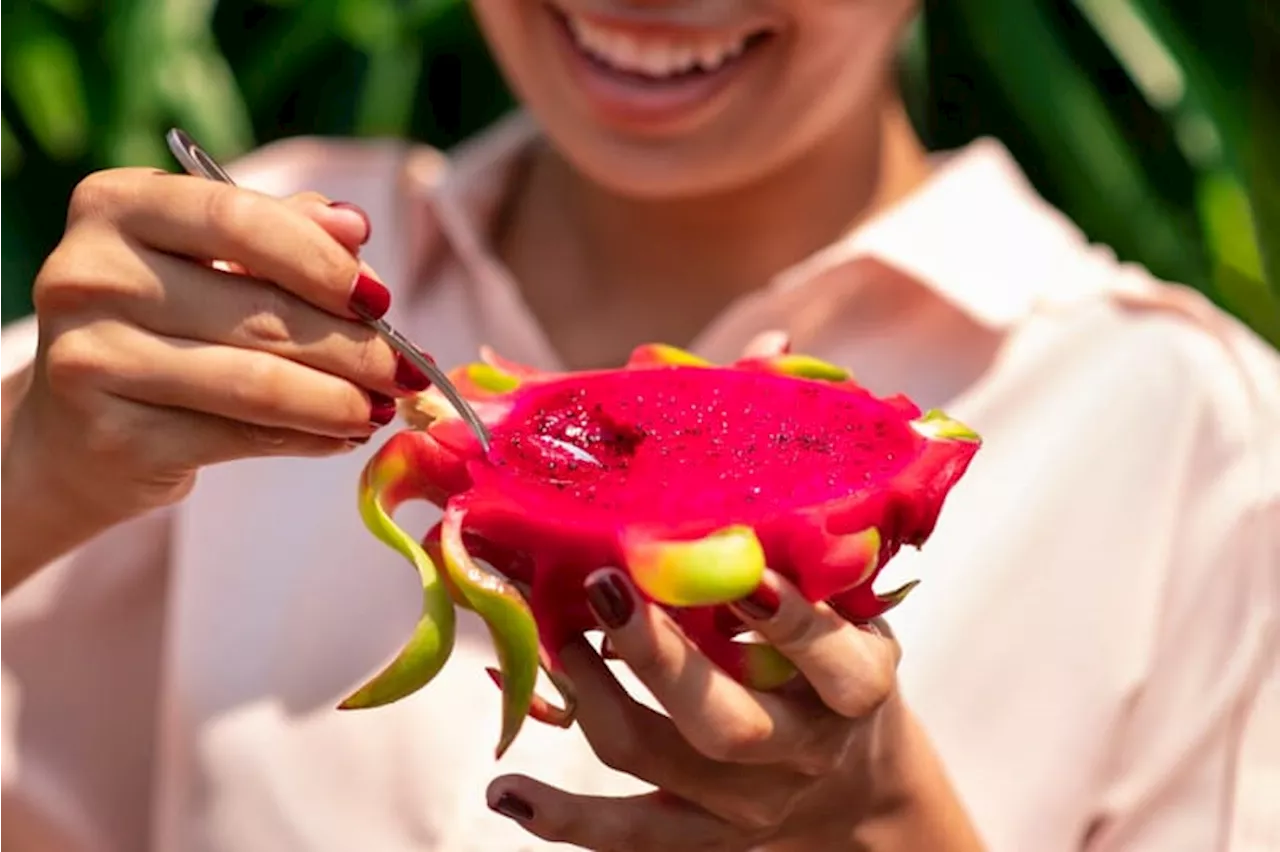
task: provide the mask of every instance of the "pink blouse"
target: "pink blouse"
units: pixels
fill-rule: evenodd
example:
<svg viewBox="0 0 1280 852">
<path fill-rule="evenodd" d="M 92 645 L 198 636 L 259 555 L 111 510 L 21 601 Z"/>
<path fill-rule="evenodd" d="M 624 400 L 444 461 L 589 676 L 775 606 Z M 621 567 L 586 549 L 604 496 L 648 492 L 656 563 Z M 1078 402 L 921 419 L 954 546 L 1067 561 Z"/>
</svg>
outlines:
<svg viewBox="0 0 1280 852">
<path fill-rule="evenodd" d="M 890 618 L 905 648 L 901 682 L 994 852 L 1260 852 L 1280 849 L 1280 466 L 1280 361 L 1275 352 L 1193 292 L 1161 283 L 1096 246 L 1038 197 L 1001 145 L 986 139 L 942 158 L 935 176 L 911 197 L 731 306 L 696 340 L 697 353 L 729 360 L 759 331 L 785 329 L 800 349 L 852 367 L 866 385 L 944 407 L 982 433 L 986 443 L 922 551 L 901 554 L 881 582 L 925 581 Z M 377 711 L 337 713 L 334 703 L 396 651 L 418 614 L 413 571 L 363 530 L 354 506 L 355 481 L 376 440 L 356 454 L 330 460 L 266 459 L 209 469 L 184 504 L 113 529 L 3 600 L 3 800 L 10 849 L 229 852 L 340 850 L 486 852 L 550 848 L 485 808 L 484 785 L 499 772 L 520 771 L 577 791 L 617 794 L 642 786 L 601 766 L 577 732 L 529 725 L 501 765 L 491 760 L 500 702 L 482 669 L 493 658 L 485 629 L 465 615 L 455 655 L 438 680 L 410 699 Z M 242 160 L 233 171 L 244 184 L 279 195 L 307 188 L 363 205 L 375 225 L 365 256 L 396 291 L 390 318 L 447 364 L 469 360 L 485 342 L 516 360 L 556 369 L 557 358 L 484 235 L 513 163 L 538 131 L 518 114 L 453 156 L 397 143 L 297 139 L 272 145 Z M 4 374 L 29 364 L 37 333 L 29 321 L 3 330 Z M 406 527 L 426 530 L 436 511 L 413 505 L 400 516 Z"/>
</svg>

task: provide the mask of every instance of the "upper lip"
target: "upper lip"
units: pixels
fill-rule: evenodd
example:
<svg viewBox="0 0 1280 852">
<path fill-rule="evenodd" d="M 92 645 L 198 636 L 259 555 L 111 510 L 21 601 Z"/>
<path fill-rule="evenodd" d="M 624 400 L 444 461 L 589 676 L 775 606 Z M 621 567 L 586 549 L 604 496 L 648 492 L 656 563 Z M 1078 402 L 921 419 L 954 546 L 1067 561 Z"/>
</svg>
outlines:
<svg viewBox="0 0 1280 852">
<path fill-rule="evenodd" d="M 706 10 L 704 4 L 659 4 L 640 6 L 607 4 L 610 8 L 606 11 L 596 8 L 573 8 L 559 0 L 547 0 L 547 5 L 557 13 L 581 18 L 598 25 L 641 35 L 667 35 L 686 38 L 711 36 L 730 38 L 744 37 L 758 33 L 775 31 L 779 28 L 776 22 L 758 15 L 744 21 L 740 15 L 733 16 L 737 20 L 727 20 L 728 15 Z M 581 3 L 582 6 L 601 7 L 606 3 Z"/>
</svg>

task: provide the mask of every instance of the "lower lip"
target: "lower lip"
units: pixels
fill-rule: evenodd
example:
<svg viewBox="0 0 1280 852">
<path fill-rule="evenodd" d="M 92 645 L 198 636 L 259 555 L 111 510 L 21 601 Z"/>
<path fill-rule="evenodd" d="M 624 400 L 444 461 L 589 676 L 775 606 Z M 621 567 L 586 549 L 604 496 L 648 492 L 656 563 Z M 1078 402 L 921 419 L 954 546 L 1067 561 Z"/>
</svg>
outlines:
<svg viewBox="0 0 1280 852">
<path fill-rule="evenodd" d="M 555 10 L 549 10 L 554 28 L 571 74 L 593 109 L 609 122 L 633 130 L 659 131 L 676 129 L 711 107 L 734 81 L 742 77 L 759 59 L 759 55 L 771 39 L 751 44 L 740 54 L 713 71 L 687 74 L 664 80 L 651 79 L 613 69 L 585 53 L 577 44 L 563 16 Z"/>
</svg>

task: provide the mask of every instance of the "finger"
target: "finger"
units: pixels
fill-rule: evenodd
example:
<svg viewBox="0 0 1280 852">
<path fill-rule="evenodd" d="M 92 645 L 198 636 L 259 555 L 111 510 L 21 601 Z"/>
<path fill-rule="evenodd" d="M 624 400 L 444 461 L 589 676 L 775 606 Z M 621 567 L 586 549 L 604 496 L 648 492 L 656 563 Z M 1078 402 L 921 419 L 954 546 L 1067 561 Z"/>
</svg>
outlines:
<svg viewBox="0 0 1280 852">
<path fill-rule="evenodd" d="M 176 475 L 185 474 L 203 466 L 243 458 L 275 456 L 326 457 L 351 451 L 359 444 L 348 440 L 285 429 L 262 426 L 187 410 L 162 410 L 146 404 L 115 397 L 110 407 L 100 412 L 93 422 L 94 435 L 88 436 L 97 447 L 110 447 L 113 459 L 126 461 L 131 470 L 171 471 Z"/>
<path fill-rule="evenodd" d="M 372 232 L 371 223 L 366 213 L 358 206 L 347 202 L 331 201 L 321 194 L 314 192 L 304 192 L 285 198 L 284 202 L 314 221 L 354 256 L 358 255 L 361 248 L 368 241 Z M 206 262 L 196 261 L 218 270 L 252 277 L 252 272 L 242 264 L 219 260 Z"/>
<path fill-rule="evenodd" d="M 486 796 L 490 809 L 517 822 L 531 833 L 543 839 L 601 852 L 679 852 L 686 850 L 705 852 L 749 849 L 752 840 L 747 833 L 677 799 L 658 793 L 621 798 L 587 796 L 569 793 L 523 776 L 504 776 L 492 782 Z"/>
<path fill-rule="evenodd" d="M 372 234 L 372 225 L 367 213 L 359 206 L 348 202 L 331 200 L 318 192 L 302 192 L 283 199 L 286 205 L 295 209 L 318 224 L 352 255 L 358 254 L 361 247 L 367 243 Z"/>
<path fill-rule="evenodd" d="M 780 825 L 811 780 L 779 767 L 745 766 L 715 762 L 695 750 L 670 719 L 637 702 L 616 679 L 603 660 L 583 638 L 564 647 L 559 654 L 565 672 L 574 684 L 577 700 L 576 722 L 596 754 L 607 767 L 630 775 L 698 805 L 731 824 L 764 830 Z"/>
<path fill-rule="evenodd" d="M 78 416 L 54 420 L 48 427 L 59 433 L 51 437 L 54 444 L 79 446 L 92 456 L 91 463 L 77 471 L 68 468 L 69 478 L 62 484 L 75 498 L 76 505 L 92 514 L 117 519 L 175 502 L 190 492 L 199 468 L 240 458 L 279 456 L 323 458 L 353 451 L 358 442 L 232 421 L 193 411 L 162 408 L 118 397 L 99 389 L 78 392 L 72 402 Z M 130 493 L 122 495 L 107 485 L 128 480 Z"/>
<path fill-rule="evenodd" d="M 363 391 L 351 382 L 266 353 L 153 335 L 122 323 L 104 321 L 59 337 L 52 345 L 49 355 L 66 381 L 74 382 L 76 372 L 84 374 L 105 391 L 121 397 L 158 406 L 191 410 L 261 426 L 300 431 L 337 438 L 364 437 L 394 418 L 395 404 L 389 397 Z"/>
<path fill-rule="evenodd" d="M 320 225 L 285 202 L 251 190 L 184 175 L 155 174 L 147 170 L 114 170 L 95 174 L 80 184 L 73 196 L 69 219 L 74 223 L 110 220 L 133 239 L 158 250 L 201 260 L 220 260 L 236 263 L 321 308 L 341 316 L 357 316 L 356 307 L 379 317 L 389 308 L 390 295 L 380 283 L 361 271 L 356 257 Z"/>
<path fill-rule="evenodd" d="M 757 591 L 733 607 L 747 624 L 792 661 L 808 683 L 830 709 L 848 718 L 862 718 L 871 714 L 889 697 L 896 685 L 897 645 L 890 634 L 872 626 L 861 629 L 839 615 L 825 603 L 812 604 L 791 584 L 774 572 L 766 572 Z"/>
<path fill-rule="evenodd" d="M 174 256 L 142 249 L 129 264 L 130 268 L 114 274 L 133 282 L 138 296 L 124 301 L 121 310 L 141 325 L 163 335 L 267 352 L 346 379 L 362 387 L 396 395 L 424 390 L 430 385 L 428 378 L 401 357 L 367 325 L 334 316 L 269 283 L 204 267 Z"/>
<path fill-rule="evenodd" d="M 591 573 L 586 582 L 586 598 L 618 657 L 626 663 L 666 710 L 684 738 L 700 753 L 716 761 L 731 763 L 789 763 L 801 746 L 808 746 L 830 726 L 806 712 L 806 706 L 777 696 L 753 692 L 736 681 L 699 651 L 661 609 L 641 599 L 626 576 L 612 568 Z"/>
<path fill-rule="evenodd" d="M 790 352 L 791 341 L 788 333 L 780 330 L 770 330 L 759 333 L 749 341 L 743 351 L 742 358 L 770 358 Z"/>
</svg>

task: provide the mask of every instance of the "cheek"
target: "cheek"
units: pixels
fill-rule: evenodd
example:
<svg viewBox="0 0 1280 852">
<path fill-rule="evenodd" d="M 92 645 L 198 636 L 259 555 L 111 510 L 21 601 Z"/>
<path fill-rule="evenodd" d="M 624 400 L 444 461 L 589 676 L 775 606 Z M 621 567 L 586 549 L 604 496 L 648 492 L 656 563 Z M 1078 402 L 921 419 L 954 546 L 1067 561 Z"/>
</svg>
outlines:
<svg viewBox="0 0 1280 852">
<path fill-rule="evenodd" d="M 796 49 L 789 63 L 792 82 L 811 88 L 814 93 L 838 87 L 846 88 L 852 85 L 867 87 L 874 80 L 882 80 L 894 65 L 903 36 L 917 9 L 917 0 L 817 0 L 806 5 L 808 13 L 796 41 Z"/>
<path fill-rule="evenodd" d="M 889 84 L 902 28 L 898 22 L 910 18 L 900 10 L 912 8 L 909 3 L 886 3 L 862 4 L 845 2 L 839 13 L 826 16 L 811 26 L 792 45 L 784 66 L 767 98 L 760 101 L 760 116 L 775 120 L 774 132 L 791 138 L 808 137 L 830 131 L 834 125 L 869 107 L 881 97 Z"/>
<path fill-rule="evenodd" d="M 530 76 L 538 72 L 539 58 L 531 37 L 531 19 L 538 10 L 537 3 L 529 0 L 470 0 L 473 13 L 490 52 L 512 89 L 523 98 Z"/>
</svg>

